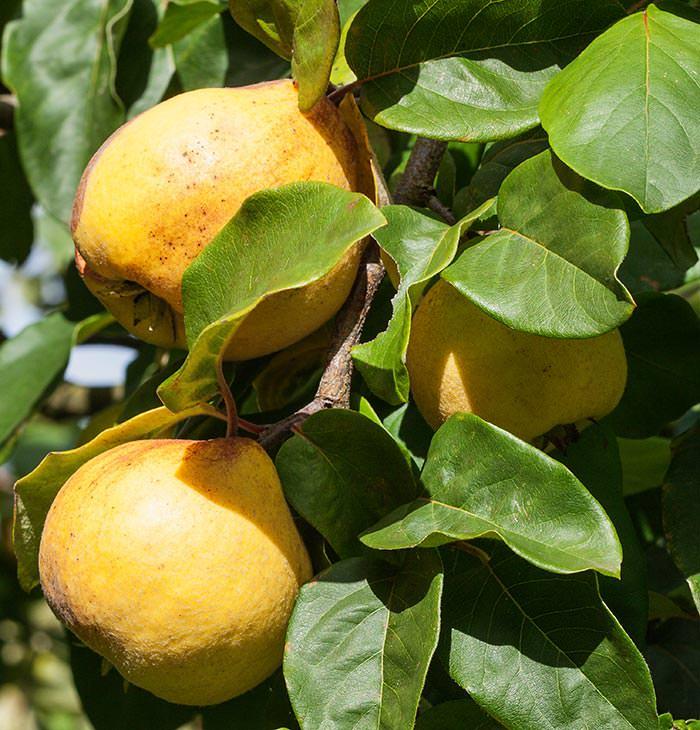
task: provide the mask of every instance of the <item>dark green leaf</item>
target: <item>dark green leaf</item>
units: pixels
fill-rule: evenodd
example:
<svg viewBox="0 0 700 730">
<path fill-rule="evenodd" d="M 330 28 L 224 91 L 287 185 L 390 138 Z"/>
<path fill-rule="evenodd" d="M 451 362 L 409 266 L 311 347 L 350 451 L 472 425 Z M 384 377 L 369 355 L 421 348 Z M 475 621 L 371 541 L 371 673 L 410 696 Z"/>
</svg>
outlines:
<svg viewBox="0 0 700 730">
<path fill-rule="evenodd" d="M 675 717 L 700 717 L 700 621 L 691 621 L 683 619 L 671 619 L 655 627 L 650 635 L 646 656 L 650 666 L 658 698 L 658 703 L 660 710 L 672 712 Z"/>
<path fill-rule="evenodd" d="M 295 24 L 298 13 L 306 0 L 229 0 L 229 6 L 231 14 L 236 22 L 249 33 L 261 41 L 273 51 L 284 58 L 291 59 L 293 50 L 293 37 Z"/>
<path fill-rule="evenodd" d="M 284 664 L 285 677 L 294 709 L 303 729 L 334 728 L 412 730 L 428 666 L 438 640 L 442 583 L 441 562 L 436 552 L 409 553 L 402 568 L 396 569 L 378 561 L 356 557 L 336 564 L 301 589 L 288 630 Z"/>
<path fill-rule="evenodd" d="M 647 439 L 617 439 L 623 472 L 623 493 L 627 496 L 653 489 L 661 486 L 671 459 L 671 448 L 669 439 L 660 437 L 652 437 Z"/>
<path fill-rule="evenodd" d="M 504 181 L 498 197 L 498 216 L 503 228 L 468 247 L 451 267 L 443 271 L 443 277 L 488 314 L 514 329 L 551 337 L 582 338 L 603 334 L 619 325 L 629 317 L 633 309 L 630 295 L 616 278 L 616 272 L 627 251 L 630 224 L 615 195 L 590 184 L 565 167 L 548 151 L 519 164 Z"/>
<path fill-rule="evenodd" d="M 700 401 L 700 321 L 687 302 L 675 295 L 647 294 L 639 298 L 637 311 L 621 329 L 629 366 L 628 382 L 621 402 L 610 416 L 610 422 L 618 435 L 633 438 L 643 438 L 657 434 L 665 423 L 681 416 L 689 408 Z"/>
<path fill-rule="evenodd" d="M 699 537 L 700 515 L 700 426 L 696 426 L 694 430 L 674 443 L 673 458 L 665 480 L 663 494 L 663 511 L 664 527 L 670 552 L 677 566 L 686 579 L 692 593 L 698 611 L 700 611 L 700 541 Z"/>
<path fill-rule="evenodd" d="M 173 44 L 172 49 L 177 75 L 184 91 L 196 89 L 223 86 L 230 63 L 222 15 L 215 14 L 198 26 L 184 37 Z"/>
<path fill-rule="evenodd" d="M 400 285 L 392 301 L 393 313 L 387 328 L 372 341 L 356 346 L 353 350 L 353 357 L 362 376 L 375 394 L 394 405 L 407 401 L 409 396 L 409 379 L 405 361 L 411 326 L 412 304 L 430 279 L 447 266 L 455 256 L 461 236 L 469 227 L 493 202 L 489 201 L 451 227 L 438 220 L 406 206 L 386 206 L 382 210 L 389 224 L 373 236 L 397 265 L 400 275 Z"/>
<path fill-rule="evenodd" d="M 12 131 L 0 132 L 0 204 L 0 259 L 13 263 L 22 263 L 30 251 L 34 234 L 31 212 L 33 201 L 33 197 L 19 159 L 16 136 Z"/>
<path fill-rule="evenodd" d="M 362 553 L 362 547 L 356 536 L 388 512 L 416 495 L 417 490 L 411 470 L 403 454 L 386 430 L 367 417 L 349 410 L 335 409 L 315 414 L 306 420 L 295 435 L 283 445 L 277 456 L 276 463 L 287 498 L 298 512 L 321 533 L 342 558 Z"/>
<path fill-rule="evenodd" d="M 102 670 L 104 660 L 81 643 L 74 637 L 68 634 L 70 649 L 70 661 L 73 678 L 84 711 L 95 730 L 159 730 L 175 730 L 192 719 L 196 708 L 174 705 L 159 699 L 150 693 L 133 685 L 126 685 L 125 681 L 113 668 L 105 675 Z"/>
<path fill-rule="evenodd" d="M 488 716 L 473 700 L 465 699 L 452 701 L 433 707 L 420 715 L 416 724 L 416 730 L 498 730 L 504 727 Z"/>
<path fill-rule="evenodd" d="M 391 128 L 441 139 L 491 140 L 510 137 L 538 124 L 537 106 L 545 85 L 558 72 L 558 65 L 622 14 L 622 8 L 611 0 L 567 4 L 563 10 L 548 7 L 537 0 L 528 0 L 514 4 L 484 0 L 445 0 L 438 2 L 423 0 L 370 0 L 358 13 L 349 30 L 346 46 L 346 57 L 357 78 L 364 82 L 362 100 L 363 109 L 375 121 Z"/>
<path fill-rule="evenodd" d="M 660 214 L 646 216 L 641 220 L 649 232 L 664 250 L 672 261 L 679 269 L 686 270 L 698 262 L 698 256 L 690 240 L 687 225 L 687 216 L 697 210 L 700 205 L 700 198 L 696 195 L 684 203 Z"/>
<path fill-rule="evenodd" d="M 133 0 L 25 0 L 22 18 L 8 25 L 3 52 L 5 81 L 17 95 L 19 103 L 15 118 L 21 158 L 30 183 L 38 199 L 52 215 L 65 222 L 69 220 L 75 191 L 84 168 L 93 153 L 111 132 L 125 120 L 124 106 L 116 94 L 115 85 L 117 53 L 127 23 Z"/>
<path fill-rule="evenodd" d="M 417 468 L 421 469 L 425 461 L 434 432 L 423 418 L 414 403 L 407 403 L 398 408 L 385 418 L 383 424 L 397 442 L 411 457 Z"/>
<path fill-rule="evenodd" d="M 63 371 L 67 363 L 73 342 L 74 324 L 67 321 L 61 314 L 55 313 L 26 328 L 13 338 L 6 341 L 0 346 L 0 393 L 2 393 L 3 405 L 0 411 L 0 443 L 3 443 L 30 414 L 48 387 Z"/>
<path fill-rule="evenodd" d="M 534 730 L 582 727 L 615 730 L 658 730 L 654 692 L 648 670 L 641 655 L 601 600 L 593 573 L 563 577 L 541 571 L 498 546 L 489 556 L 460 555 L 453 571 L 446 577 L 443 613 L 445 644 L 441 649 L 453 677 L 495 718 L 512 730 Z"/>
<path fill-rule="evenodd" d="M 433 439 L 421 478 L 426 495 L 396 510 L 363 535 L 362 542 L 375 549 L 399 549 L 417 546 L 431 547 L 453 541 L 466 540 L 484 536 L 500 538 L 522 557 L 545 569 L 563 573 L 594 569 L 608 575 L 620 575 L 621 550 L 613 526 L 601 506 L 569 471 L 541 451 L 471 414 L 456 414 L 442 426 Z"/>
<path fill-rule="evenodd" d="M 225 86 L 241 86 L 289 76 L 289 64 L 274 53 L 240 27 L 228 15 L 222 14 L 221 19 L 223 24 L 229 58 L 229 65 L 226 77 Z"/>
<path fill-rule="evenodd" d="M 151 45 L 155 48 L 163 47 L 182 39 L 199 26 L 224 10 L 227 4 L 221 0 L 169 0 L 163 17 L 156 30 L 150 38 Z"/>
<path fill-rule="evenodd" d="M 295 730 L 299 727 L 294 716 L 287 693 L 282 672 L 278 671 L 273 676 L 245 694 L 220 705 L 204 708 L 201 713 L 202 730 Z"/>
<path fill-rule="evenodd" d="M 542 129 L 538 127 L 515 138 L 493 144 L 485 151 L 478 168 L 474 174 L 468 186 L 464 188 L 457 194 L 453 210 L 457 216 L 472 210 L 489 199 L 497 196 L 501 185 L 511 171 L 525 160 L 538 154 L 547 149 L 547 138 Z"/>
<path fill-rule="evenodd" d="M 547 87 L 540 105 L 540 116 L 556 154 L 580 174 L 606 187 L 625 191 L 635 199 L 645 212 L 659 212 L 673 207 L 697 191 L 700 186 L 700 110 L 700 53 L 700 26 L 652 6 L 621 20 L 594 42 Z"/>
<path fill-rule="evenodd" d="M 217 391 L 216 364 L 227 343 L 247 314 L 264 298 L 273 293 L 306 285 L 325 276 L 353 245 L 386 223 L 382 214 L 365 196 L 318 182 L 300 182 L 261 192 L 248 198 L 237 213 L 187 269 L 183 278 L 183 295 L 187 336 L 191 351 L 182 369 L 159 389 L 159 395 L 171 410 L 179 410 L 206 400 Z"/>
<path fill-rule="evenodd" d="M 118 94 L 127 109 L 127 117 L 132 118 L 161 101 L 167 90 L 175 70 L 172 49 L 166 48 L 153 50 L 147 41 L 155 29 L 159 19 L 159 11 L 162 6 L 157 0 L 134 0 L 127 28 L 119 50 L 118 69 L 115 85 Z"/>
<path fill-rule="evenodd" d="M 620 269 L 620 279 L 630 292 L 634 296 L 647 291 L 661 292 L 676 288 L 684 283 L 684 270 L 675 265 L 669 256 L 649 230 L 642 220 L 638 220 L 631 223 L 631 233 L 629 251 Z"/>
<path fill-rule="evenodd" d="M 620 580 L 604 576 L 600 578 L 600 590 L 603 599 L 638 646 L 644 646 L 648 615 L 648 601 L 646 560 L 624 500 L 622 486 L 622 470 L 615 435 L 610 429 L 597 425 L 593 425 L 585 430 L 577 442 L 568 446 L 565 454 L 558 454 L 557 458 L 581 481 L 601 504 L 612 521 L 622 546 L 623 557 Z"/>
</svg>

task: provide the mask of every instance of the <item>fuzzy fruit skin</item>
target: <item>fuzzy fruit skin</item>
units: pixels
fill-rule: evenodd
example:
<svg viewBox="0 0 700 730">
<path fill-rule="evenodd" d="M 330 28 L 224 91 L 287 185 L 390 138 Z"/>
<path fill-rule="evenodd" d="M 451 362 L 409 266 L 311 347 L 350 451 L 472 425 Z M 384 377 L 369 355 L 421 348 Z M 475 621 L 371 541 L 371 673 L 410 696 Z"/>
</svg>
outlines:
<svg viewBox="0 0 700 730">
<path fill-rule="evenodd" d="M 621 336 L 617 330 L 589 339 L 552 339 L 513 330 L 487 315 L 442 279 L 431 288 L 419 306 L 413 320 L 407 358 L 412 394 L 421 413 L 432 428 L 437 428 L 454 412 L 471 412 L 527 441 L 545 433 L 557 425 L 573 423 L 590 418 L 601 418 L 613 410 L 622 396 L 627 379 L 627 363 Z"/>
<path fill-rule="evenodd" d="M 358 145 L 335 105 L 323 98 L 308 115 L 299 112 L 297 91 L 290 79 L 245 87 L 202 89 L 180 94 L 150 109 L 117 130 L 96 153 L 84 173 L 74 204 L 72 231 L 85 283 L 126 328 L 146 341 L 163 346 L 185 346 L 182 307 L 181 281 L 184 270 L 253 193 L 297 181 L 323 181 L 348 190 L 358 190 Z M 250 315 L 232 340 L 228 359 L 243 360 L 277 351 L 307 336 L 335 314 L 349 294 L 359 264 L 360 246 L 355 246 L 327 277 L 300 289 L 273 295 Z M 127 283 L 131 281 L 154 296 L 138 296 L 138 288 Z"/>
<path fill-rule="evenodd" d="M 163 440 L 131 442 L 109 450 L 83 465 L 64 485 L 49 511 L 40 546 L 40 579 L 47 601 L 61 620 L 91 648 L 109 660 L 127 680 L 170 702 L 192 705 L 215 704 L 244 693 L 264 680 L 281 664 L 286 627 L 300 585 L 311 578 L 310 561 L 283 496 L 274 464 L 258 444 L 246 438 L 205 441 Z"/>
</svg>

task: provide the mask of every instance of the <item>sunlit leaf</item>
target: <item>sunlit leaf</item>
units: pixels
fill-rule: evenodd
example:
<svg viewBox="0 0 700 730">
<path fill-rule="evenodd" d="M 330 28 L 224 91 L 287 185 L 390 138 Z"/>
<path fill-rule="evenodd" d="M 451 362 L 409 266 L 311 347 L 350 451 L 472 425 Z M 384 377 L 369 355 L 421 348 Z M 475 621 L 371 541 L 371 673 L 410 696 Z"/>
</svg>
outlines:
<svg viewBox="0 0 700 730">
<path fill-rule="evenodd" d="M 519 164 L 503 183 L 498 196 L 498 215 L 502 228 L 467 248 L 452 266 L 443 272 L 443 278 L 491 316 L 515 329 L 549 337 L 584 338 L 602 334 L 618 326 L 628 318 L 633 310 L 632 298 L 616 277 L 617 270 L 627 251 L 629 236 L 629 224 L 616 196 L 588 183 L 564 166 L 548 151 Z"/>
<path fill-rule="evenodd" d="M 458 414 L 450 418 L 434 436 L 421 479 L 426 494 L 391 513 L 363 535 L 362 542 L 375 549 L 400 549 L 417 546 L 429 547 L 483 536 L 500 538 L 522 557 L 543 568 L 561 573 L 569 573 L 593 569 L 608 575 L 620 576 L 621 549 L 612 524 L 601 506 L 567 469 L 536 448 L 471 414 Z"/>
<path fill-rule="evenodd" d="M 238 212 L 188 268 L 183 279 L 183 294 L 187 335 L 191 351 L 182 369 L 158 390 L 164 403 L 172 410 L 182 410 L 209 398 L 217 391 L 216 362 L 245 316 L 264 298 L 274 293 L 306 285 L 326 275 L 352 246 L 385 223 L 384 217 L 365 196 L 316 181 L 291 184 L 258 193 L 248 198 Z"/>
<path fill-rule="evenodd" d="M 700 56 L 700 25 L 652 6 L 623 19 L 596 40 L 547 87 L 540 106 L 540 116 L 556 154 L 580 174 L 606 187 L 624 191 L 633 197 L 646 212 L 658 212 L 674 207 L 700 188 Z"/>
</svg>

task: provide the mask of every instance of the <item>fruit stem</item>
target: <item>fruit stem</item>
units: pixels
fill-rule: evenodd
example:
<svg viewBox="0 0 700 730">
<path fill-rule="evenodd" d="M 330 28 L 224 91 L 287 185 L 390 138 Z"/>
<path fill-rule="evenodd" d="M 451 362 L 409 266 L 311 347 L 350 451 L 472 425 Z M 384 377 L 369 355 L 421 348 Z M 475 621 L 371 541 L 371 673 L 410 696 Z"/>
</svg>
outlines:
<svg viewBox="0 0 700 730">
<path fill-rule="evenodd" d="M 224 401 L 226 412 L 226 419 L 227 425 L 226 434 L 226 438 L 233 438 L 238 433 L 239 421 L 236 404 L 229 384 L 223 372 L 223 357 L 217 358 L 217 376 L 218 386 Z"/>
</svg>

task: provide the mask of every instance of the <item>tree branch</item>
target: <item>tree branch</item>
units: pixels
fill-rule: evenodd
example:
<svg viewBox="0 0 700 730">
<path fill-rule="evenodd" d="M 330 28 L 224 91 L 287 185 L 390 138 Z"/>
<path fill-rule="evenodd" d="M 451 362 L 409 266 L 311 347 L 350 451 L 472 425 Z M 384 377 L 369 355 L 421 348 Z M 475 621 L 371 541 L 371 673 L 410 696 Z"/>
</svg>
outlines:
<svg viewBox="0 0 700 730">
<path fill-rule="evenodd" d="M 328 355 L 327 363 L 315 396 L 311 402 L 293 414 L 266 429 L 259 437 L 260 444 L 270 453 L 274 453 L 299 425 L 312 414 L 328 408 L 347 408 L 349 404 L 353 368 L 352 348 L 359 342 L 368 313 L 385 274 L 376 243 L 371 242 L 365 250 L 351 294 L 336 317 L 335 329 Z M 419 138 L 414 146 L 403 176 L 394 197 L 396 203 L 412 205 L 425 205 L 434 193 L 433 182 L 448 143 Z M 384 189 L 379 191 L 379 202 L 382 206 L 391 202 L 388 192 Z"/>
<path fill-rule="evenodd" d="M 425 206 L 434 194 L 434 180 L 447 147 L 447 142 L 419 137 L 413 148 L 404 172 L 397 186 L 394 198 L 397 203 L 406 205 Z"/>
<path fill-rule="evenodd" d="M 272 452 L 276 451 L 284 440 L 290 435 L 290 431 L 312 414 L 324 409 L 337 407 L 344 408 L 349 407 L 351 382 L 353 370 L 352 349 L 359 341 L 370 308 L 385 274 L 385 269 L 380 259 L 377 245 L 372 241 L 365 250 L 351 294 L 337 316 L 334 332 L 326 366 L 314 398 L 311 402 L 295 413 L 273 425 L 261 434 L 259 441 L 263 447 Z"/>
</svg>

